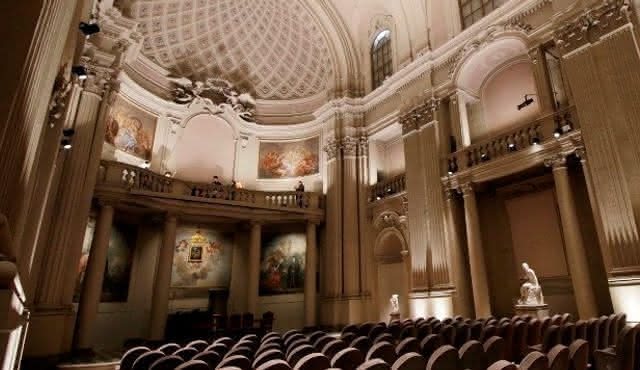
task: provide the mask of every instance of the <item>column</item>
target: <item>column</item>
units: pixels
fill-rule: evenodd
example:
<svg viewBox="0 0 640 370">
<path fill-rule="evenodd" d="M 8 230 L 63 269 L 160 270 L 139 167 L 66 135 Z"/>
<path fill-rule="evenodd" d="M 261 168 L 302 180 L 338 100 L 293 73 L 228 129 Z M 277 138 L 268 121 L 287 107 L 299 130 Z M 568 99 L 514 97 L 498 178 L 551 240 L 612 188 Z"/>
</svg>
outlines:
<svg viewBox="0 0 640 370">
<path fill-rule="evenodd" d="M 316 314 L 317 310 L 316 305 L 316 298 L 317 294 L 316 289 L 316 278 L 317 256 L 317 241 L 316 230 L 317 226 L 313 221 L 308 221 L 306 228 L 306 235 L 307 247 L 306 252 L 305 275 L 304 297 L 305 319 L 305 327 L 312 327 L 316 326 Z"/>
<path fill-rule="evenodd" d="M 453 191 L 447 190 L 445 194 L 446 196 L 446 219 L 447 223 L 446 227 L 447 243 L 450 253 L 452 272 L 455 288 L 454 310 L 456 314 L 462 315 L 464 317 L 473 317 L 473 299 L 469 273 L 465 256 L 464 246 L 459 237 L 458 228 L 456 197 Z"/>
<path fill-rule="evenodd" d="M 326 194 L 326 247 L 323 254 L 323 270 L 333 272 L 323 277 L 324 287 L 323 292 L 323 296 L 328 297 L 338 297 L 342 292 L 342 223 L 341 190 L 342 186 L 341 165 L 342 163 L 341 158 L 340 141 L 330 137 L 323 149 L 326 153 L 327 163 Z"/>
<path fill-rule="evenodd" d="M 537 96 L 536 99 L 538 101 L 540 112 L 544 115 L 552 113 L 555 109 L 555 98 L 548 71 L 547 61 L 545 56 L 545 52 L 543 46 L 539 46 L 529 50 L 529 56 L 533 65 L 533 71 L 536 87 Z"/>
<path fill-rule="evenodd" d="M 248 284 L 247 293 L 248 297 L 247 302 L 248 311 L 256 315 L 257 311 L 259 292 L 259 279 L 260 257 L 261 235 L 261 223 L 255 221 L 251 223 L 250 242 L 249 256 L 248 277 Z"/>
<path fill-rule="evenodd" d="M 598 311 L 588 263 L 576 210 L 565 157 L 561 155 L 545 160 L 545 165 L 553 168 L 553 173 L 556 189 L 556 195 L 560 213 L 565 243 L 566 254 L 574 290 L 575 297 L 579 315 L 581 319 L 586 319 L 598 316 Z"/>
<path fill-rule="evenodd" d="M 360 291 L 360 270 L 358 200 L 357 165 L 357 154 L 358 138 L 347 136 L 342 139 L 343 169 L 343 186 L 342 190 L 343 198 L 343 203 L 342 207 L 343 217 L 342 222 L 343 238 L 342 245 L 344 285 L 343 292 L 346 296 L 351 297 L 359 295 Z"/>
<path fill-rule="evenodd" d="M 460 185 L 463 194 L 468 248 L 469 260 L 475 312 L 477 318 L 487 317 L 491 315 L 490 299 L 489 294 L 488 279 L 484 255 L 476 198 L 472 182 Z"/>
<path fill-rule="evenodd" d="M 95 324 L 99 306 L 101 295 L 110 237 L 114 212 L 114 207 L 109 204 L 102 204 L 97 221 L 95 233 L 84 278 L 80 299 L 76 324 L 76 334 L 74 343 L 74 347 L 80 349 L 86 349 L 92 346 Z"/>
<path fill-rule="evenodd" d="M 168 314 L 169 294 L 176 237 L 177 217 L 169 213 L 165 219 L 163 240 L 159 255 L 154 286 L 150 319 L 150 331 L 149 338 L 152 340 L 160 340 L 164 338 L 166 322 Z"/>
</svg>

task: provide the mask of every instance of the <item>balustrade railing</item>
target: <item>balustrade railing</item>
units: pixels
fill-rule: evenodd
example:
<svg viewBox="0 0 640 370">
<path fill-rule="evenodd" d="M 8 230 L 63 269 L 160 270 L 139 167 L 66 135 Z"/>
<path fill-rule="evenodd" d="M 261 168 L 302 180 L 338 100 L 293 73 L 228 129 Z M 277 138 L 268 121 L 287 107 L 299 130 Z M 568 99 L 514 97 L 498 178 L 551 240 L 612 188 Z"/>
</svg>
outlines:
<svg viewBox="0 0 640 370">
<path fill-rule="evenodd" d="M 375 184 L 370 187 L 369 194 L 369 201 L 373 202 L 392 195 L 404 192 L 406 188 L 405 174 L 401 174 L 385 181 L 380 182 Z"/>
<path fill-rule="evenodd" d="M 471 145 L 447 156 L 445 160 L 446 169 L 450 175 L 505 156 L 531 146 L 541 145 L 579 127 L 574 106 L 564 109 L 493 137 Z"/>
<path fill-rule="evenodd" d="M 302 209 L 315 209 L 322 208 L 322 195 L 317 193 L 289 191 L 281 192 L 268 192 L 251 190 L 224 185 L 196 183 L 188 182 L 160 175 L 149 170 L 118 162 L 102 161 L 99 174 L 98 186 L 102 185 L 129 190 L 145 191 L 169 195 L 186 196 L 211 200 L 218 200 L 252 206 L 297 208 Z"/>
</svg>

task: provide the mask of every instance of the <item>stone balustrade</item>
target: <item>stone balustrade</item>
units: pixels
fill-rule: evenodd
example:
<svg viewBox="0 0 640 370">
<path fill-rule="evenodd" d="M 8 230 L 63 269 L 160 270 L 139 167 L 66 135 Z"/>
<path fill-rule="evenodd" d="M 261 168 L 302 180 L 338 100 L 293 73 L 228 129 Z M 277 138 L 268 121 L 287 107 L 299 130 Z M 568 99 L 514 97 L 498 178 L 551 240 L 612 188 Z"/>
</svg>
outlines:
<svg viewBox="0 0 640 370">
<path fill-rule="evenodd" d="M 558 111 L 495 136 L 489 139 L 478 142 L 453 153 L 446 157 L 444 165 L 449 175 L 472 168 L 481 164 L 501 158 L 515 152 L 539 145 L 543 145 L 548 142 L 571 131 L 579 128 L 575 107 L 572 106 Z"/>
<path fill-rule="evenodd" d="M 369 190 L 369 201 L 374 202 L 383 198 L 393 195 L 405 192 L 406 188 L 405 174 L 401 174 L 385 181 L 379 182 L 371 186 Z"/>
<path fill-rule="evenodd" d="M 118 162 L 108 161 L 102 161 L 98 178 L 97 187 L 116 189 L 123 191 L 133 191 L 149 193 L 155 193 L 165 196 L 199 198 L 208 202 L 221 202 L 246 206 L 273 208 L 281 208 L 318 210 L 323 208 L 322 195 L 317 193 L 288 191 L 283 192 L 273 191 L 272 192 L 251 190 L 240 188 L 234 188 L 228 185 L 219 185 L 188 182 L 157 174 L 150 170 Z"/>
</svg>

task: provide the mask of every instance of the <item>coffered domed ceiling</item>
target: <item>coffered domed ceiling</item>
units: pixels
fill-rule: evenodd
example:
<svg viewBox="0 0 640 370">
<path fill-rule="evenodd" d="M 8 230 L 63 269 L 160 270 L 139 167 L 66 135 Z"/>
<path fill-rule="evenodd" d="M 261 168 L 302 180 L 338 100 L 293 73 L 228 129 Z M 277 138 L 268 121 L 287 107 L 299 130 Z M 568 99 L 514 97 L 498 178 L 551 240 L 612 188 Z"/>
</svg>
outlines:
<svg viewBox="0 0 640 370">
<path fill-rule="evenodd" d="M 328 44 L 319 26 L 300 0 L 128 0 L 125 13 L 139 22 L 139 30 L 144 36 L 143 53 L 149 58 L 176 75 L 196 79 L 203 79 L 207 77 L 221 77 L 227 79 L 243 91 L 252 92 L 258 99 L 273 100 L 290 100 L 310 97 L 325 91 L 329 88 L 334 73 Z"/>
</svg>

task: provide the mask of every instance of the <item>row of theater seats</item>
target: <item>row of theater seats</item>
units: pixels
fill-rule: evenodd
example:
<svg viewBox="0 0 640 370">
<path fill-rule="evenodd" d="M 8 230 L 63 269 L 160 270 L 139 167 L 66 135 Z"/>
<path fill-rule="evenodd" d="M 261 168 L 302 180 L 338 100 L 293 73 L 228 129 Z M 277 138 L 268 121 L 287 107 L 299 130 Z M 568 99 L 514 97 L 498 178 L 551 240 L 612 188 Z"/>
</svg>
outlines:
<svg viewBox="0 0 640 370">
<path fill-rule="evenodd" d="M 368 323 L 346 326 L 339 335 L 320 331 L 307 334 L 292 329 L 283 335 L 271 332 L 260 338 L 254 334 L 245 335 L 237 341 L 227 337 L 220 338 L 210 344 L 206 341 L 196 340 L 183 347 L 172 343 L 164 345 L 155 350 L 144 347 L 133 348 L 123 355 L 120 370 L 206 369 L 321 370 L 336 368 L 347 370 L 425 370 L 508 370 L 518 362 L 523 369 L 580 370 L 638 370 L 638 363 L 634 361 L 634 352 L 640 349 L 640 340 L 634 341 L 640 327 L 625 327 L 625 315 L 616 315 L 573 323 L 569 314 L 540 320 L 528 317 L 476 320 L 466 320 L 460 317 L 441 321 L 435 318 L 397 321 L 387 325 L 383 323 Z"/>
</svg>

